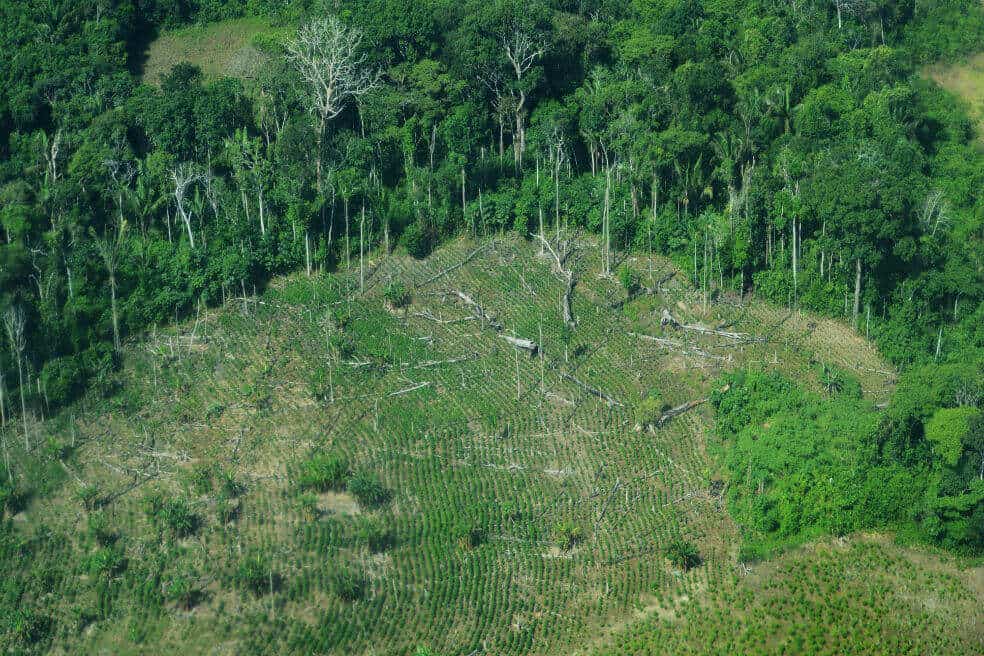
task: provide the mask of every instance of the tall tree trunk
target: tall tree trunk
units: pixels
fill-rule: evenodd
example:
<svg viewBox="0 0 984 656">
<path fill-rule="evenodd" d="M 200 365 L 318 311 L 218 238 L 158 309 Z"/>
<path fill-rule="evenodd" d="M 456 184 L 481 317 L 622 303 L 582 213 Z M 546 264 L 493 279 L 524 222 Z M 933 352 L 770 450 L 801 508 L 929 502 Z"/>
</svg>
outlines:
<svg viewBox="0 0 984 656">
<path fill-rule="evenodd" d="M 365 218 L 365 207 L 363 204 L 362 209 L 360 223 L 360 293 L 364 293 L 365 289 L 364 249 L 364 240 Z"/>
<path fill-rule="evenodd" d="M 118 354 L 121 349 L 116 292 L 117 287 L 115 273 L 115 266 L 109 270 L 109 277 L 111 297 L 111 308 L 113 335 L 114 349 Z"/>
<path fill-rule="evenodd" d="M 860 305 L 861 278 L 862 268 L 860 258 L 856 258 L 856 269 L 853 310 L 853 324 L 856 328 L 859 313 Z"/>
<path fill-rule="evenodd" d="M 350 245 L 350 232 L 349 209 L 349 198 L 344 195 L 343 200 L 345 232 L 346 267 L 348 271 L 351 267 L 350 256 L 351 252 Z"/>
<path fill-rule="evenodd" d="M 463 166 L 460 171 L 461 175 L 461 191 L 462 213 L 462 220 L 465 221 L 467 220 L 466 205 L 466 183 L 465 170 Z"/>
<path fill-rule="evenodd" d="M 24 441 L 25 451 L 29 451 L 28 432 L 28 424 L 26 408 L 26 400 L 24 391 L 23 370 L 22 357 L 18 353 L 17 360 L 18 369 L 19 389 L 22 411 L 22 421 L 24 433 Z"/>
</svg>

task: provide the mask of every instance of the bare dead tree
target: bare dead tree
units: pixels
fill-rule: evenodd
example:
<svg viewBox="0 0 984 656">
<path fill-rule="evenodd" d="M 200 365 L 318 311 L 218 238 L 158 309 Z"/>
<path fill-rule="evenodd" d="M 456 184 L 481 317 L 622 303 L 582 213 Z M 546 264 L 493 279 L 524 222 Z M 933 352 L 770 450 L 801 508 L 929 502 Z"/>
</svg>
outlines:
<svg viewBox="0 0 984 656">
<path fill-rule="evenodd" d="M 112 182 L 111 189 L 117 206 L 118 214 L 118 221 L 123 222 L 123 196 L 127 191 L 136 174 L 136 168 L 131 161 L 122 159 L 105 159 L 104 165 Z"/>
<path fill-rule="evenodd" d="M 195 241 L 191 221 L 191 213 L 185 206 L 186 194 L 191 186 L 202 180 L 202 174 L 192 163 L 181 163 L 171 171 L 171 176 L 174 183 L 174 196 L 178 212 L 186 228 L 191 248 L 195 249 Z"/>
<path fill-rule="evenodd" d="M 526 91 L 523 85 L 523 78 L 539 58 L 544 54 L 546 47 L 541 38 L 536 34 L 516 26 L 510 34 L 505 35 L 502 39 L 503 50 L 515 76 L 518 96 L 514 111 L 516 131 L 516 143 L 514 143 L 514 157 L 518 166 L 522 166 L 522 159 L 525 148 L 525 119 Z"/>
<path fill-rule="evenodd" d="M 946 229 L 950 224 L 950 211 L 949 206 L 941 190 L 934 190 L 929 193 L 925 199 L 919 215 L 919 221 L 924 231 L 929 232 L 933 237 L 940 228 Z"/>
<path fill-rule="evenodd" d="M 358 29 L 347 26 L 336 17 L 331 15 L 312 21 L 302 26 L 295 37 L 286 43 L 287 58 L 295 66 L 309 87 L 311 108 L 317 119 L 317 147 L 316 170 L 318 192 L 322 193 L 322 144 L 327 124 L 341 113 L 349 102 L 365 95 L 377 86 L 381 74 L 368 66 L 365 53 L 360 52 L 362 35 Z"/>
<path fill-rule="evenodd" d="M 12 471 L 10 466 L 9 453 L 6 436 L 6 429 L 7 419 L 6 415 L 5 382 L 2 368 L 0 368 L 0 439 L 2 439 L 2 446 L 4 458 L 4 462 L 8 475 L 9 481 L 13 484 L 13 478 Z"/>
<path fill-rule="evenodd" d="M 41 132 L 41 149 L 45 164 L 45 176 L 47 182 L 57 182 L 58 178 L 58 166 L 60 155 L 62 136 L 62 131 L 60 127 L 50 139 L 46 133 Z"/>
<path fill-rule="evenodd" d="M 117 300 L 117 282 L 116 275 L 127 225 L 126 221 L 122 217 L 114 234 L 107 232 L 101 236 L 93 235 L 95 244 L 107 270 L 110 288 L 111 304 L 111 312 L 114 350 L 119 354 L 121 347 Z"/>
<path fill-rule="evenodd" d="M 25 389 L 23 374 L 23 361 L 26 348 L 26 336 L 25 332 L 26 322 L 25 316 L 22 308 L 18 306 L 11 306 L 4 312 L 3 321 L 5 329 L 17 362 L 20 397 L 22 409 L 22 418 L 24 433 L 25 450 L 29 450 L 28 435 L 28 425 L 26 407 Z"/>
<path fill-rule="evenodd" d="M 837 14 L 838 26 L 838 30 L 842 29 L 842 15 L 846 14 L 850 16 L 860 17 L 864 13 L 865 9 L 866 0 L 832 0 Z"/>
</svg>

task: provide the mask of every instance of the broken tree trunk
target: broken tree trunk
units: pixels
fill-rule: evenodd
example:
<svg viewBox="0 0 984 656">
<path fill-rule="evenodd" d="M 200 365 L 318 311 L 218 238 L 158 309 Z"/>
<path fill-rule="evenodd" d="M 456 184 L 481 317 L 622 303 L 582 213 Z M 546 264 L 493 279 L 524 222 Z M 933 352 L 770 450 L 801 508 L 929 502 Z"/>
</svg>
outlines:
<svg viewBox="0 0 984 656">
<path fill-rule="evenodd" d="M 623 404 L 604 392 L 581 381 L 572 375 L 565 373 L 561 377 L 577 385 L 590 394 L 603 400 L 610 406 L 618 406 L 622 408 Z"/>
<path fill-rule="evenodd" d="M 477 319 L 484 324 L 487 324 L 497 332 L 501 332 L 503 327 L 494 316 L 487 314 L 481 306 L 469 296 L 463 292 L 456 290 L 451 292 L 468 306 Z"/>
<path fill-rule="evenodd" d="M 662 347 L 674 352 L 684 355 L 693 355 L 712 360 L 719 361 L 729 361 L 729 358 L 712 354 L 701 349 L 682 342 L 653 336 L 644 334 L 630 332 L 629 335 L 643 340 L 653 342 Z"/>
<path fill-rule="evenodd" d="M 658 420 L 649 426 L 651 431 L 662 426 L 673 418 L 678 416 L 708 401 L 707 397 L 694 400 L 675 407 L 668 410 L 661 415 Z"/>
<path fill-rule="evenodd" d="M 561 300 L 563 320 L 566 325 L 572 329 L 576 326 L 572 311 L 572 296 L 575 283 L 573 275 L 568 274 L 566 287 Z"/>
<path fill-rule="evenodd" d="M 671 315 L 667 308 L 662 309 L 660 325 L 665 326 L 669 325 L 675 329 L 679 329 L 727 338 L 732 340 L 751 341 L 765 341 L 764 339 L 756 338 L 752 338 L 746 333 L 739 333 L 709 328 L 694 324 L 682 324 Z"/>
<path fill-rule="evenodd" d="M 549 251 L 554 259 L 560 274 L 565 281 L 565 289 L 561 298 L 561 308 L 564 323 L 572 330 L 576 325 L 572 310 L 572 298 L 575 281 L 573 273 L 571 270 L 565 268 L 564 265 L 573 250 L 569 248 L 563 249 L 563 255 L 558 254 L 547 239 L 542 235 L 535 235 Z"/>
<path fill-rule="evenodd" d="M 531 356 L 535 356 L 539 350 L 538 344 L 530 340 L 504 335 L 500 335 L 500 337 L 518 349 L 527 351 Z"/>
</svg>

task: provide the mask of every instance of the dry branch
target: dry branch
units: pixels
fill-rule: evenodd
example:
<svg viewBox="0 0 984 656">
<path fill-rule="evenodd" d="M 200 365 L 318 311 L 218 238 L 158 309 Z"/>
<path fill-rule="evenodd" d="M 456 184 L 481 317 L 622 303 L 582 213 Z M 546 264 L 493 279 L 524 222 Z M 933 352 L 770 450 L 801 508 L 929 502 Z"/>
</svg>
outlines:
<svg viewBox="0 0 984 656">
<path fill-rule="evenodd" d="M 423 318 L 434 322 L 443 325 L 451 324 L 475 320 L 475 317 L 466 317 L 451 319 L 443 319 L 426 310 L 412 313 L 412 316 Z"/>
<path fill-rule="evenodd" d="M 711 354 L 701 349 L 690 346 L 682 342 L 643 334 L 630 332 L 629 335 L 647 341 L 653 342 L 666 349 L 677 352 L 683 355 L 695 355 L 704 358 L 717 361 L 728 361 L 729 359 L 722 356 Z"/>
<path fill-rule="evenodd" d="M 460 262 L 441 271 L 415 286 L 416 290 L 462 267 L 472 260 L 472 259 L 495 242 L 491 241 L 483 244 L 470 253 Z"/>
<path fill-rule="evenodd" d="M 483 308 L 468 295 L 461 291 L 455 290 L 452 293 L 468 306 L 477 319 L 484 324 L 487 324 L 497 332 L 499 332 L 503 329 L 502 325 L 498 322 L 494 316 L 487 314 Z"/>
<path fill-rule="evenodd" d="M 665 326 L 669 325 L 675 329 L 681 329 L 698 333 L 717 336 L 739 341 L 765 341 L 764 338 L 752 338 L 746 333 L 739 333 L 709 328 L 694 324 L 682 324 L 672 316 L 668 309 L 663 308 L 661 315 L 661 325 Z"/>
<path fill-rule="evenodd" d="M 605 401 L 610 406 L 616 406 L 623 407 L 623 404 L 606 393 L 583 382 L 572 375 L 565 373 L 561 377 L 577 385 L 587 392 Z"/>
<path fill-rule="evenodd" d="M 427 387 L 431 385 L 431 381 L 427 381 L 399 390 L 387 394 L 388 397 L 392 397 L 405 394 L 420 389 Z"/>
</svg>

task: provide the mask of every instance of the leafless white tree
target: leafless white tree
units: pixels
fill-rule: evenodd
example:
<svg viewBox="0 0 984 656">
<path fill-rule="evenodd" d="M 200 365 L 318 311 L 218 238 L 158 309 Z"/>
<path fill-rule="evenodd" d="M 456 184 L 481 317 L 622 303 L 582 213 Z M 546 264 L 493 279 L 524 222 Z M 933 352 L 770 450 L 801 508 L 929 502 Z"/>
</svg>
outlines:
<svg viewBox="0 0 984 656">
<path fill-rule="evenodd" d="M 929 193 L 925 199 L 919 215 L 920 224 L 924 230 L 935 236 L 936 232 L 941 228 L 945 230 L 950 225 L 950 217 L 949 206 L 941 190 L 934 190 Z"/>
<path fill-rule="evenodd" d="M 525 115 L 526 93 L 523 83 L 523 78 L 539 58 L 545 53 L 546 45 L 536 34 L 516 26 L 511 33 L 503 37 L 502 42 L 503 50 L 515 76 L 518 96 L 514 109 L 516 132 L 514 147 L 514 154 L 517 164 L 521 166 L 523 153 L 525 149 Z"/>
<path fill-rule="evenodd" d="M 295 37 L 286 43 L 287 56 L 310 87 L 310 102 L 317 119 L 317 141 L 318 155 L 316 160 L 318 189 L 322 191 L 322 161 L 321 148 L 327 124 L 344 110 L 347 103 L 365 95 L 377 86 L 380 74 L 367 64 L 366 55 L 360 51 L 362 34 L 358 29 L 347 26 L 334 16 L 328 16 L 312 21 L 302 26 Z"/>
<path fill-rule="evenodd" d="M 195 249 L 195 241 L 191 223 L 192 218 L 189 209 L 185 207 L 185 200 L 187 192 L 192 185 L 202 180 L 203 176 L 194 164 L 188 163 L 183 163 L 176 166 L 171 172 L 171 176 L 174 183 L 174 196 L 178 212 L 186 228 L 191 248 Z"/>
<path fill-rule="evenodd" d="M 26 408 L 25 389 L 23 374 L 23 356 L 26 349 L 26 336 L 25 332 L 26 320 L 22 309 L 18 306 L 11 306 L 4 312 L 3 322 L 10 344 L 17 361 L 20 395 L 24 433 L 25 450 L 29 450 L 28 435 L 28 425 Z"/>
<path fill-rule="evenodd" d="M 118 353 L 121 348 L 118 313 L 117 298 L 116 294 L 117 288 L 117 282 L 116 275 L 119 262 L 119 257 L 123 242 L 127 224 L 122 217 L 114 235 L 109 232 L 101 236 L 94 235 L 94 242 L 106 268 L 110 284 L 111 306 L 111 312 L 114 350 Z"/>
<path fill-rule="evenodd" d="M 838 30 L 842 29 L 842 15 L 846 14 L 850 16 L 861 16 L 864 12 L 866 8 L 866 0 L 833 0 L 837 15 L 838 25 Z"/>
</svg>

